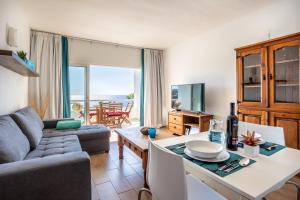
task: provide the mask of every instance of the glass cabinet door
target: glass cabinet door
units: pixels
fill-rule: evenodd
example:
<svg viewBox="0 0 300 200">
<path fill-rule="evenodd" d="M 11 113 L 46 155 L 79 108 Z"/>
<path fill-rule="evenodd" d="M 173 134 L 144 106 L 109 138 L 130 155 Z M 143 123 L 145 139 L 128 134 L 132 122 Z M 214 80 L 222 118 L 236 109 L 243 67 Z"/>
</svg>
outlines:
<svg viewBox="0 0 300 200">
<path fill-rule="evenodd" d="M 238 103 L 246 105 L 259 105 L 263 104 L 263 85 L 264 87 L 263 80 L 263 64 L 262 66 L 263 60 L 263 50 L 259 49 L 253 51 L 247 52 L 241 55 L 239 63 L 239 76 L 240 78 L 239 101 Z"/>
<path fill-rule="evenodd" d="M 286 106 L 299 106 L 300 100 L 299 96 L 300 94 L 299 89 L 300 91 L 300 82 L 299 75 L 300 77 L 299 60 L 299 47 L 300 41 L 292 42 L 277 45 L 272 48 L 271 57 L 272 69 L 269 75 L 269 80 L 271 81 L 272 91 L 271 104 L 275 105 Z"/>
<path fill-rule="evenodd" d="M 255 53 L 257 54 L 251 54 L 244 57 L 243 58 L 243 84 L 244 90 L 243 97 L 243 101 L 256 102 L 260 102 L 261 100 L 261 57 L 260 53 Z"/>
</svg>

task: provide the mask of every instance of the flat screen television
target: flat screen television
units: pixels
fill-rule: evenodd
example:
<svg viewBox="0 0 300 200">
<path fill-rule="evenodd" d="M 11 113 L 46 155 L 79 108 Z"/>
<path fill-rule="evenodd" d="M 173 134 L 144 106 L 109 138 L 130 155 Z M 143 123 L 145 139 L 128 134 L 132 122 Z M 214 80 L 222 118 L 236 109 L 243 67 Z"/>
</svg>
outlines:
<svg viewBox="0 0 300 200">
<path fill-rule="evenodd" d="M 205 112 L 205 84 L 203 83 L 196 83 L 198 84 L 193 84 L 173 85 L 171 87 L 171 92 L 172 100 L 171 104 L 172 108 L 178 111 L 185 111 L 201 113 L 199 112 Z"/>
</svg>

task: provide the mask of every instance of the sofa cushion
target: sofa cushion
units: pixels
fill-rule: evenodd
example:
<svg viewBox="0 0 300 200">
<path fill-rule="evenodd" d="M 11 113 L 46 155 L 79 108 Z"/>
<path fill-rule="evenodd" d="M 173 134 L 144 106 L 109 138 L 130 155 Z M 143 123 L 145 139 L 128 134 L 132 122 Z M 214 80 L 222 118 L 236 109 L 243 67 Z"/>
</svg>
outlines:
<svg viewBox="0 0 300 200">
<path fill-rule="evenodd" d="M 41 139 L 43 134 L 42 130 L 44 126 L 42 121 L 36 112 L 30 107 L 26 107 L 10 115 L 12 117 L 29 140 L 30 146 L 32 149 L 36 148 L 39 143 Z"/>
<path fill-rule="evenodd" d="M 62 121 L 58 121 L 56 127 L 57 130 L 74 129 L 77 129 L 81 127 L 81 120 L 60 120 Z"/>
<path fill-rule="evenodd" d="M 39 145 L 32 151 L 27 155 L 25 159 L 41 158 L 43 157 L 60 154 L 82 151 L 78 138 L 76 135 L 70 135 L 66 136 L 60 136 L 56 137 L 42 138 Z"/>
<path fill-rule="evenodd" d="M 95 139 L 108 138 L 110 137 L 110 131 L 106 126 L 102 125 L 91 125 L 89 126 L 82 126 L 78 129 L 68 129 L 64 130 L 48 129 L 44 129 L 43 131 L 44 135 L 42 136 L 47 137 L 57 136 L 70 135 L 76 135 L 78 136 L 80 141 L 91 140 Z"/>
<path fill-rule="evenodd" d="M 10 116 L 0 116 L 0 164 L 2 163 L 13 162 L 21 160 L 23 160 L 28 153 L 30 149 L 29 141 L 28 140 L 14 121 Z"/>
</svg>

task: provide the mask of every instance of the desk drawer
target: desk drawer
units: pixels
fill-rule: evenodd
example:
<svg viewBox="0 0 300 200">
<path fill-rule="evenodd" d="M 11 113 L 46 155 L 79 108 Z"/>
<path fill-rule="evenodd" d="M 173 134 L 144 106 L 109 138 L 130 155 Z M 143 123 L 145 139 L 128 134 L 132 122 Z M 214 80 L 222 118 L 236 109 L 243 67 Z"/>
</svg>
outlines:
<svg viewBox="0 0 300 200">
<path fill-rule="evenodd" d="M 169 123 L 178 124 L 179 125 L 183 125 L 183 116 L 173 115 L 169 114 Z"/>
<path fill-rule="evenodd" d="M 183 125 L 180 125 L 172 123 L 169 122 L 168 126 L 170 131 L 173 133 L 180 134 L 182 135 L 183 133 Z"/>
</svg>

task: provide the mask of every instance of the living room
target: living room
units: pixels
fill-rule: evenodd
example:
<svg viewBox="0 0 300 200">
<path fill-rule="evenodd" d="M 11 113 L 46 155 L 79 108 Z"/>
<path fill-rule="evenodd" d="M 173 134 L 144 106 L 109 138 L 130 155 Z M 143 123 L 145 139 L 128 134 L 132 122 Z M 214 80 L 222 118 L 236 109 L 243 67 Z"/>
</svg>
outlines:
<svg viewBox="0 0 300 200">
<path fill-rule="evenodd" d="M 123 199 L 267 199 L 299 199 L 300 171 L 300 52 L 300 2 L 296 0 L 278 0 L 168 1 L 149 1 L 121 0 L 105 1 L 90 0 L 86 1 L 0 0 L 0 199 Z M 203 153 L 211 155 L 209 148 L 221 150 L 213 157 L 203 157 Z"/>
</svg>

